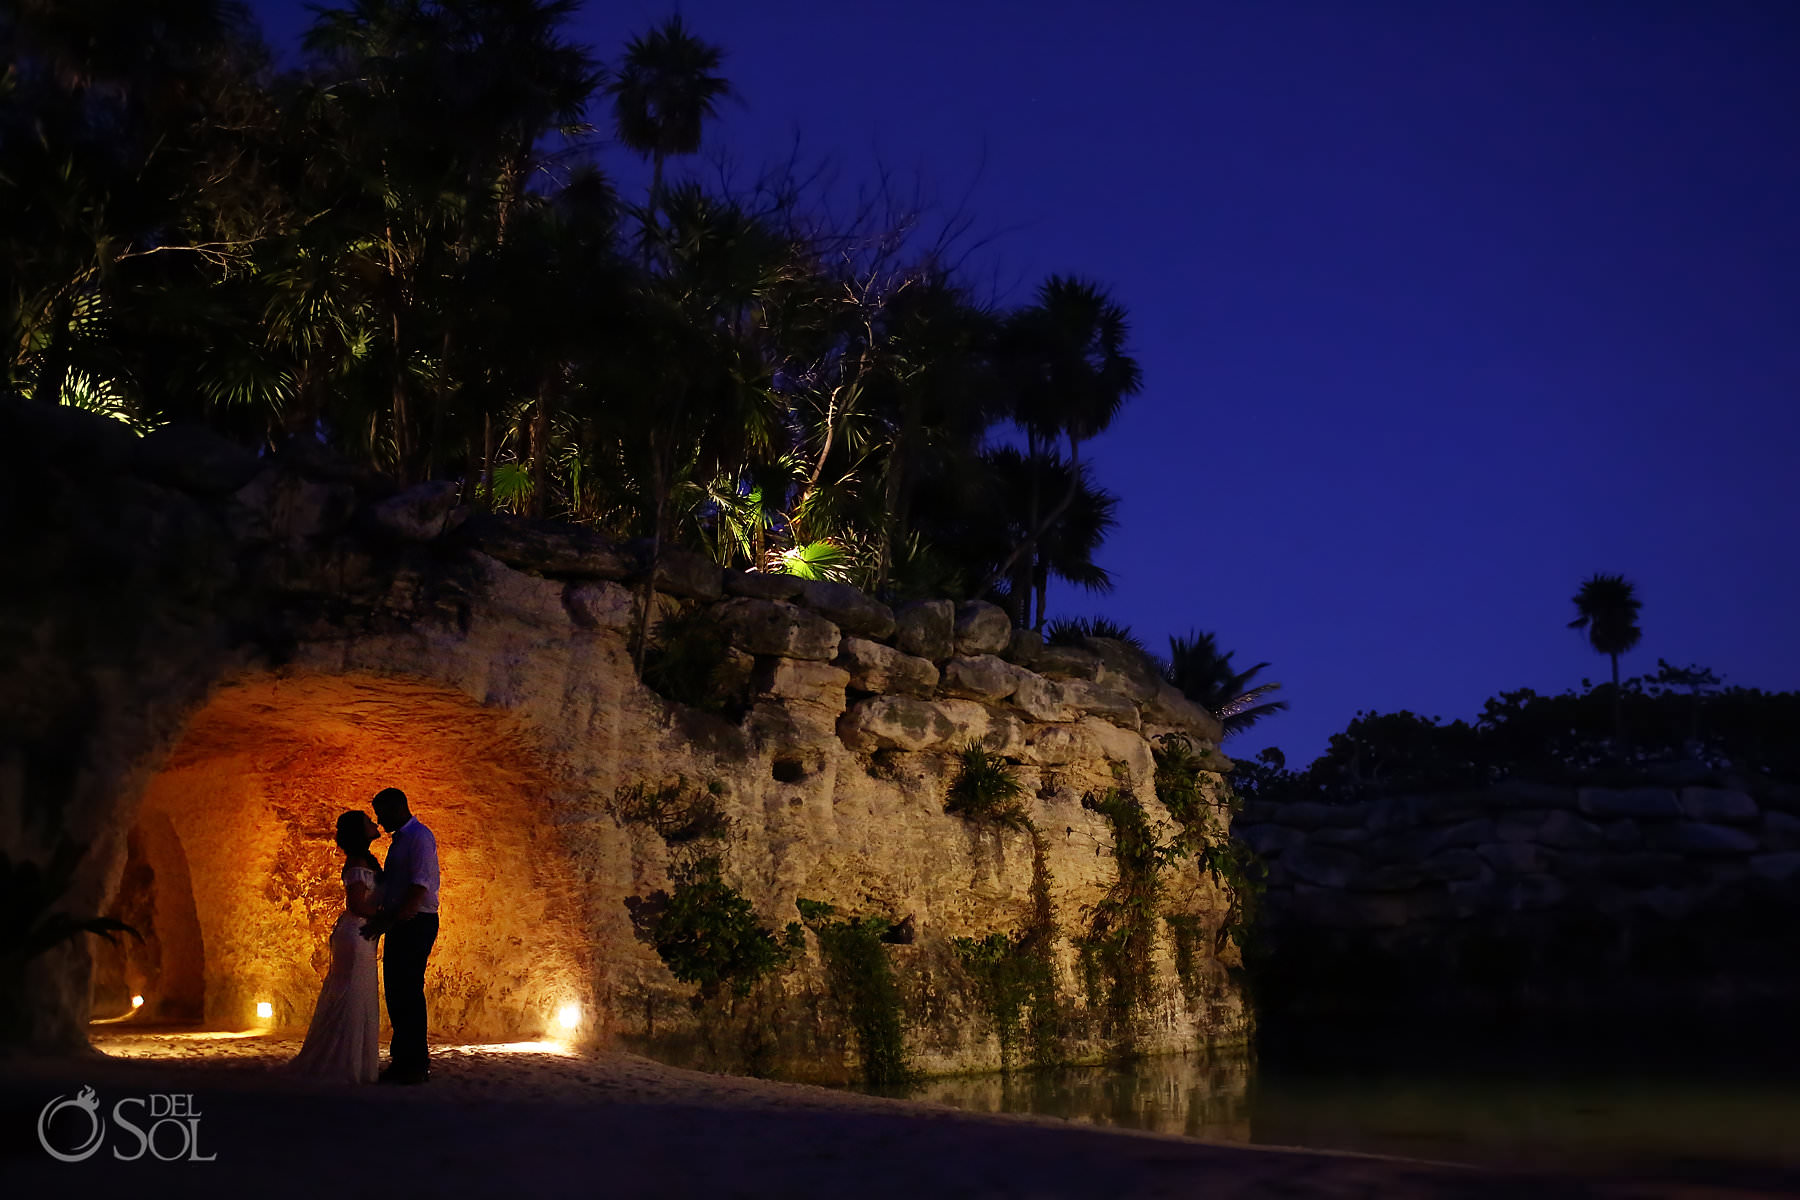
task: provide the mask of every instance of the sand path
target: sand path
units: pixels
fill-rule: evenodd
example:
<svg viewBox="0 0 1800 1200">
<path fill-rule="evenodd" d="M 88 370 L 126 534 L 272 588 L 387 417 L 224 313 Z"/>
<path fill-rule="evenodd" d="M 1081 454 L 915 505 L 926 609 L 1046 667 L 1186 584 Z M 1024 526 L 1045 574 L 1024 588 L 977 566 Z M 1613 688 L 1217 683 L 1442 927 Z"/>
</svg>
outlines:
<svg viewBox="0 0 1800 1200">
<path fill-rule="evenodd" d="M 1793 1193 L 1799 1178 L 1745 1179 L 1730 1187 L 1521 1175 L 1406 1160 L 1225 1144 L 1091 1127 L 1050 1118 L 981 1115 L 929 1104 L 686 1071 L 627 1054 L 577 1055 L 551 1044 L 435 1048 L 434 1079 L 422 1088 L 329 1087 L 289 1080 L 270 1069 L 297 1050 L 297 1041 L 278 1038 L 117 1033 L 96 1038 L 104 1056 L 0 1059 L 0 1190 L 9 1196 L 230 1196 L 235 1198 L 536 1196 L 857 1198 L 1048 1197 L 1518 1197 L 1739 1197 Z M 112 1144 L 136 1145 L 115 1131 L 92 1158 L 73 1164 L 52 1160 L 37 1142 L 36 1117 L 47 1101 L 94 1086 L 104 1114 L 120 1098 L 156 1092 L 192 1095 L 205 1162 L 115 1161 Z M 163 1147 L 172 1153 L 181 1131 L 168 1131 Z"/>
</svg>

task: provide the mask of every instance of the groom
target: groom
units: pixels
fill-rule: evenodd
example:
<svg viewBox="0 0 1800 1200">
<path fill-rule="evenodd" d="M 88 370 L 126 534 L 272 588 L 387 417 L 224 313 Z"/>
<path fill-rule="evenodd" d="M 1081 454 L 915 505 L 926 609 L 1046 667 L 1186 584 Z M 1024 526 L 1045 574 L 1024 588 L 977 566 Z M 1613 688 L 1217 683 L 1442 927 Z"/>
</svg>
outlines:
<svg viewBox="0 0 1800 1200">
<path fill-rule="evenodd" d="M 384 975 L 391 1029 L 390 1066 L 380 1074 L 381 1083 L 420 1084 L 430 1078 L 423 974 L 438 931 L 439 866 L 433 833 L 410 813 L 407 798 L 400 789 L 389 787 L 372 798 L 377 820 L 392 837 L 379 893 L 379 912 L 361 927 L 362 936 L 371 940 L 387 934 Z"/>
</svg>

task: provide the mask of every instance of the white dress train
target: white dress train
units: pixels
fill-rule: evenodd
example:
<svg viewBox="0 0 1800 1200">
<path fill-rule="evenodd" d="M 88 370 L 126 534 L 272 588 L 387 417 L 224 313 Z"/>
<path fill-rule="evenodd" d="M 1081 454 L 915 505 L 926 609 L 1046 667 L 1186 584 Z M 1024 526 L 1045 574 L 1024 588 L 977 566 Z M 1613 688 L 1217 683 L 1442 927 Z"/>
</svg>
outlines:
<svg viewBox="0 0 1800 1200">
<path fill-rule="evenodd" d="M 312 1078 L 344 1082 L 373 1083 L 377 1078 L 379 1067 L 379 1015 L 375 942 L 362 937 L 360 930 L 367 919 L 349 910 L 347 905 L 330 934 L 331 963 L 302 1048 L 290 1065 L 295 1073 Z M 347 899 L 351 888 L 358 882 L 372 889 L 376 882 L 374 871 L 364 866 L 346 866 L 342 874 Z"/>
</svg>

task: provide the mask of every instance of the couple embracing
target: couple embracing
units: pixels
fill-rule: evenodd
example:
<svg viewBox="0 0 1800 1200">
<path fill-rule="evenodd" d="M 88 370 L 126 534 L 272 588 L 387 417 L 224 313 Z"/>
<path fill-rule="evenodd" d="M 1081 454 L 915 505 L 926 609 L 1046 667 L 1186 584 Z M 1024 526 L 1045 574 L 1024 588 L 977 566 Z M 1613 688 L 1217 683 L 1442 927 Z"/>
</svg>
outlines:
<svg viewBox="0 0 1800 1200">
<path fill-rule="evenodd" d="M 311 1077 L 345 1082 L 424 1083 L 429 1076 L 424 978 L 427 961 L 438 932 L 439 866 L 433 833 L 410 813 L 407 797 L 399 788 L 386 788 L 374 797 L 375 821 L 360 809 L 344 812 L 337 820 L 336 843 L 346 856 L 341 875 L 345 890 L 345 909 L 330 934 L 331 962 L 303 1047 L 290 1066 L 295 1072 Z M 386 935 L 384 974 L 391 1033 L 389 1068 L 379 1071 L 376 941 Z M 369 848 L 383 829 L 392 837 L 385 867 Z"/>
</svg>

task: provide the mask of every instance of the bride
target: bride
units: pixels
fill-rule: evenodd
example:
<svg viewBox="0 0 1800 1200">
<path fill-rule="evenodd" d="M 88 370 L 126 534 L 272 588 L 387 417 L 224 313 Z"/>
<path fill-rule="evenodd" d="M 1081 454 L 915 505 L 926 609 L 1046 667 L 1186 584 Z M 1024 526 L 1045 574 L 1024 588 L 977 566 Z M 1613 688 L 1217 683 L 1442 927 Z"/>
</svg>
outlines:
<svg viewBox="0 0 1800 1200">
<path fill-rule="evenodd" d="M 375 1083 L 378 1074 L 379 1022 L 375 940 L 361 936 L 362 925 L 377 912 L 377 887 L 383 869 L 369 848 L 380 833 L 373 820 L 362 811 L 346 811 L 338 817 L 335 841 L 346 857 L 341 876 L 345 889 L 345 907 L 330 935 L 331 963 L 302 1048 L 291 1064 L 292 1071 L 306 1076 L 343 1082 Z"/>
</svg>

